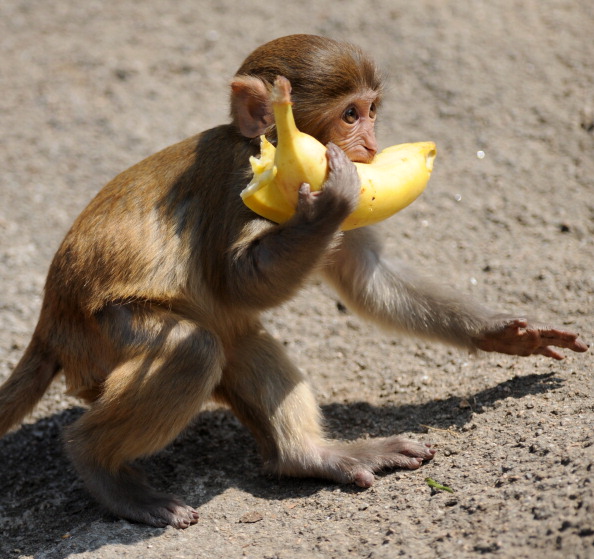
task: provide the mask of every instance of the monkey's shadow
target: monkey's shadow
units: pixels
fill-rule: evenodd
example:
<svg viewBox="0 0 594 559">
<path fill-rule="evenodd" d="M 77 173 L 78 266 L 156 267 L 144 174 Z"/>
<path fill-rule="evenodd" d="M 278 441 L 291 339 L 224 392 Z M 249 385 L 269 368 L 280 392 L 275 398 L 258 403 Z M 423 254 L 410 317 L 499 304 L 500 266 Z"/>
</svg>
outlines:
<svg viewBox="0 0 594 559">
<path fill-rule="evenodd" d="M 63 427 L 71 423 L 83 413 L 82 408 L 73 408 L 24 426 L 0 440 L 0 526 L 5 536 L 0 542 L 0 557 L 11 557 L 17 548 L 25 555 L 35 555 L 42 550 L 56 546 L 68 532 L 98 520 L 107 523 L 118 522 L 93 501 L 70 466 L 62 450 L 61 435 Z M 193 506 L 200 506 L 232 487 L 264 499 L 280 500 L 311 495 L 331 484 L 322 480 L 306 479 L 271 478 L 262 473 L 257 448 L 249 432 L 225 408 L 201 413 L 193 425 L 171 445 L 159 454 L 143 462 L 154 487 L 182 496 Z M 327 429 L 333 438 L 354 439 L 363 435 L 384 436 L 400 432 L 425 432 L 424 424 L 439 428 L 462 427 L 476 414 L 504 398 L 522 398 L 527 395 L 545 393 L 560 387 L 564 380 L 549 373 L 516 377 L 467 397 L 472 407 L 460 407 L 461 398 L 456 396 L 414 405 L 391 405 L 378 407 L 362 402 L 346 404 L 330 404 L 323 407 Z M 114 540 L 129 544 L 151 537 L 160 530 L 140 528 L 121 532 L 122 539 L 114 530 Z M 342 486 L 345 492 L 362 491 L 353 486 Z M 102 541 L 97 548 L 108 542 Z"/>
</svg>

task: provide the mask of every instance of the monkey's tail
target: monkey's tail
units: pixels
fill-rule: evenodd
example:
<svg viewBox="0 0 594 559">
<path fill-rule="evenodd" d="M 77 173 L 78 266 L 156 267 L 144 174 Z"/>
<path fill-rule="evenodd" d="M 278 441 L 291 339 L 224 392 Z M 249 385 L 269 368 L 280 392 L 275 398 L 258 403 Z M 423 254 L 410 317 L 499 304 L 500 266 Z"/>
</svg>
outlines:
<svg viewBox="0 0 594 559">
<path fill-rule="evenodd" d="M 60 368 L 56 358 L 48 351 L 44 347 L 40 340 L 34 335 L 22 358 L 6 381 L 0 388 L 0 436 L 4 435 L 12 426 L 18 423 L 30 412 L 46 391 Z"/>
</svg>

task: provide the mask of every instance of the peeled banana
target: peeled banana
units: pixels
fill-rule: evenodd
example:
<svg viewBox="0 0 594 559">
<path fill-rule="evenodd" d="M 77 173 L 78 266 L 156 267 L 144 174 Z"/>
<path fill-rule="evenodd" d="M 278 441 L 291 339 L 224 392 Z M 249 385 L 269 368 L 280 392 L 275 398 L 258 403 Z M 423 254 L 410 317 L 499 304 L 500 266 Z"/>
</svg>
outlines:
<svg viewBox="0 0 594 559">
<path fill-rule="evenodd" d="M 271 97 L 277 131 L 277 149 L 262 135 L 260 157 L 250 157 L 253 179 L 241 193 L 244 203 L 255 212 L 264 217 L 278 223 L 288 220 L 295 212 L 300 184 L 308 182 L 312 191 L 320 190 L 328 174 L 328 166 L 325 147 L 314 138 L 298 130 L 293 117 L 289 82 L 284 78 L 278 78 L 274 85 Z M 434 142 L 419 142 L 392 146 L 377 154 L 370 164 L 355 163 L 361 182 L 361 191 L 359 205 L 343 222 L 341 229 L 348 230 L 382 221 L 412 203 L 424 190 L 432 172 L 436 150 Z"/>
</svg>

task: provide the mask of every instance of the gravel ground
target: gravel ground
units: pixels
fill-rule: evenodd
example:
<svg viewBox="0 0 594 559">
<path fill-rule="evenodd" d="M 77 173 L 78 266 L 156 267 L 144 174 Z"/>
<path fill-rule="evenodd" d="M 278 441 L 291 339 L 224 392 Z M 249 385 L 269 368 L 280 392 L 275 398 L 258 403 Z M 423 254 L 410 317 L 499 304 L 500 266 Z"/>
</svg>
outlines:
<svg viewBox="0 0 594 559">
<path fill-rule="evenodd" d="M 379 226 L 386 240 L 386 252 L 501 310 L 531 311 L 542 319 L 579 331 L 591 343 L 594 305 L 594 5 L 591 0 L 472 3 L 390 0 L 338 2 L 305 0 L 288 6 L 260 1 L 69 1 L 13 0 L 0 4 L 0 166 L 0 380 L 6 377 L 19 359 L 35 325 L 48 263 L 69 226 L 96 191 L 115 174 L 160 148 L 227 120 L 228 82 L 241 61 L 255 46 L 286 33 L 310 32 L 353 41 L 371 53 L 388 76 L 379 134 L 380 144 L 435 140 L 439 154 L 428 190 L 412 206 Z M 347 439 L 400 432 L 436 444 L 438 456 L 419 470 L 386 472 L 369 491 L 319 481 L 269 478 L 262 474 L 253 439 L 227 410 L 210 406 L 173 445 L 145 463 L 154 485 L 176 492 L 201 512 L 200 523 L 184 531 L 151 528 L 112 518 L 93 502 L 69 466 L 60 446 L 60 430 L 83 412 L 78 401 L 64 397 L 61 381 L 56 382 L 24 425 L 0 439 L 0 557 L 5 558 L 380 558 L 594 558 L 594 478 L 592 353 L 568 356 L 564 362 L 490 355 L 475 358 L 449 348 L 387 334 L 343 311 L 329 288 L 312 283 L 294 301 L 267 315 L 268 325 L 315 384 L 331 435 Z M 430 490 L 426 476 L 453 487 L 454 493 Z"/>
</svg>

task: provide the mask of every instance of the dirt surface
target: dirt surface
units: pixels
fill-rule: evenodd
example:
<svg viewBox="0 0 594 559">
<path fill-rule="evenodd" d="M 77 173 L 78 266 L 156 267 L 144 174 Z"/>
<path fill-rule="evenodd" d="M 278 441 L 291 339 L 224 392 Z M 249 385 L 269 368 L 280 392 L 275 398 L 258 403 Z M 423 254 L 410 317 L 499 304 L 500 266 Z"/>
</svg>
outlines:
<svg viewBox="0 0 594 559">
<path fill-rule="evenodd" d="M 578 331 L 591 343 L 594 305 L 594 10 L 592 0 L 471 3 L 391 0 L 337 2 L 305 0 L 287 6 L 265 1 L 70 1 L 13 0 L 0 3 L 0 168 L 0 378 L 5 378 L 19 359 L 35 325 L 48 264 L 69 225 L 97 190 L 117 173 L 160 148 L 227 119 L 227 83 L 246 54 L 261 43 L 286 33 L 309 32 L 354 41 L 372 54 L 388 78 L 379 136 L 382 146 L 406 141 L 435 140 L 440 151 L 427 193 L 409 208 L 380 225 L 389 253 L 502 310 L 526 312 Z M 254 440 L 226 409 L 208 408 L 180 439 L 145 464 L 155 485 L 176 492 L 201 512 L 200 523 L 186 530 L 155 529 L 112 518 L 93 502 L 69 466 L 60 447 L 60 430 L 82 412 L 79 402 L 63 397 L 61 380 L 55 384 L 25 424 L 0 440 L 0 558 L 81 558 L 352 558 L 594 557 L 594 477 L 592 353 L 568 356 L 563 362 L 492 355 L 477 357 L 380 331 L 341 309 L 329 288 L 313 283 L 294 301 L 266 317 L 271 329 L 314 382 L 332 436 L 349 439 L 402 432 L 438 446 L 437 458 L 417 471 L 393 471 L 380 476 L 369 491 L 312 480 L 271 479 L 262 474 Z M 431 491 L 426 476 L 452 487 L 455 492 Z"/>
</svg>

